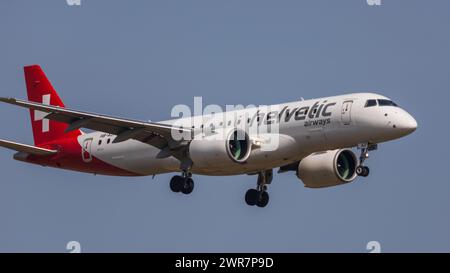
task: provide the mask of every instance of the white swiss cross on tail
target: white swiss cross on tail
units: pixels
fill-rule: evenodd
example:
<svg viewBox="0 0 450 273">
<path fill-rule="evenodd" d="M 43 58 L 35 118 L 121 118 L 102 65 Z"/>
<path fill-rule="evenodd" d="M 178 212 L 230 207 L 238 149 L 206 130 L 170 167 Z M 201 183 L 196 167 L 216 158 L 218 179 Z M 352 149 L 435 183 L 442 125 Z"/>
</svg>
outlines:
<svg viewBox="0 0 450 273">
<path fill-rule="evenodd" d="M 48 113 L 36 110 L 34 112 L 34 121 L 42 121 L 42 132 L 49 132 L 49 120 L 44 118 L 44 117 L 50 113 Z M 50 101 L 51 95 L 49 94 L 47 94 L 42 96 L 42 104 L 46 105 L 50 105 Z"/>
</svg>

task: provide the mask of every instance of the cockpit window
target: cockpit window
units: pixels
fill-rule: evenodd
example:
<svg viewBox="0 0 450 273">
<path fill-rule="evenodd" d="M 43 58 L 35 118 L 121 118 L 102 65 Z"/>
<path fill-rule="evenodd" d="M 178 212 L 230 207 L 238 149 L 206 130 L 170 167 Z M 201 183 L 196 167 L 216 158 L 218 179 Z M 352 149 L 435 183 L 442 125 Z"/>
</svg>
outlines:
<svg viewBox="0 0 450 273">
<path fill-rule="evenodd" d="M 370 107 L 375 106 L 377 105 L 377 101 L 374 99 L 369 99 L 371 100 L 367 100 L 365 106 L 366 107 Z"/>
<path fill-rule="evenodd" d="M 391 100 L 383 99 L 378 99 L 378 104 L 381 106 L 392 106 L 397 107 L 398 105 L 392 101 Z"/>
</svg>

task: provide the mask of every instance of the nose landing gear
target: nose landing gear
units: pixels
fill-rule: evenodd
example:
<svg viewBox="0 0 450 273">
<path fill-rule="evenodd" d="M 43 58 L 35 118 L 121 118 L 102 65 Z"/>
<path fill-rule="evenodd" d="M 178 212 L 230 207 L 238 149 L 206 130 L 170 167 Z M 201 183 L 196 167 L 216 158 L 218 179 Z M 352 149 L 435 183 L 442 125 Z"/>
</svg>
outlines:
<svg viewBox="0 0 450 273">
<path fill-rule="evenodd" d="M 372 144 L 367 143 L 358 145 L 358 150 L 360 148 L 361 152 L 359 159 L 359 166 L 356 167 L 356 174 L 359 176 L 366 177 L 369 175 L 370 171 L 369 167 L 368 167 L 364 165 L 364 161 L 368 158 L 369 158 L 369 151 L 377 150 L 377 144 Z"/>
<path fill-rule="evenodd" d="M 259 207 L 266 207 L 269 201 L 269 195 L 267 192 L 267 185 L 271 183 L 273 176 L 273 171 L 271 170 L 266 170 L 264 171 L 259 172 L 258 176 L 257 187 L 256 189 L 250 189 L 246 192 L 245 196 L 245 200 L 248 205 L 253 206 L 255 205 Z"/>
<path fill-rule="evenodd" d="M 365 166 L 361 166 L 361 165 L 356 168 L 356 173 L 358 176 L 367 177 L 369 175 L 370 171 L 369 167 Z"/>
<path fill-rule="evenodd" d="M 192 174 L 190 172 L 184 171 L 183 171 L 182 175 L 174 175 L 170 181 L 170 189 L 174 192 L 181 192 L 184 194 L 189 194 L 193 191 L 194 187 L 194 182 L 192 178 Z"/>
</svg>

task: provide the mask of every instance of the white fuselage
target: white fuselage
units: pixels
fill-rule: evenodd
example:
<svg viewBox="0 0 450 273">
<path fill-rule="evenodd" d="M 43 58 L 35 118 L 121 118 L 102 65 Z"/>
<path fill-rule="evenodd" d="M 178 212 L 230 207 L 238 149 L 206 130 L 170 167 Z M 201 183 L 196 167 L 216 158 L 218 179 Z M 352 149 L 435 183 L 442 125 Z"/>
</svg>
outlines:
<svg viewBox="0 0 450 273">
<path fill-rule="evenodd" d="M 278 125 L 278 133 L 268 132 L 278 136 L 279 143 L 275 150 L 267 151 L 260 149 L 254 149 L 245 164 L 233 164 L 225 167 L 219 164 L 212 164 L 208 166 L 199 166 L 193 165 L 191 171 L 194 173 L 210 175 L 231 175 L 255 172 L 278 167 L 300 160 L 314 152 L 343 148 L 354 147 L 362 143 L 378 143 L 402 137 L 414 131 L 417 125 L 413 117 L 400 107 L 389 105 L 366 106 L 368 100 L 390 100 L 386 97 L 373 93 L 355 93 L 316 99 L 298 101 L 271 106 L 271 109 L 277 109 L 269 118 L 274 124 Z M 161 150 L 150 145 L 134 140 L 129 140 L 118 143 L 111 143 L 115 136 L 100 132 L 79 135 L 78 141 L 81 146 L 93 156 L 112 165 L 128 171 L 142 175 L 148 175 L 180 171 L 180 161 L 172 156 L 163 156 Z M 248 123 L 250 129 L 258 126 L 258 121 L 254 118 L 260 109 L 262 122 L 269 117 L 263 115 L 261 108 L 256 107 L 226 113 L 227 117 L 233 116 L 232 120 L 224 120 L 222 115 L 207 115 L 164 121 L 160 123 L 189 127 L 193 126 L 208 128 L 212 125 L 217 132 L 225 131 L 241 124 Z M 264 134 L 258 136 L 264 143 Z M 89 158 L 84 159 L 89 163 Z"/>
</svg>

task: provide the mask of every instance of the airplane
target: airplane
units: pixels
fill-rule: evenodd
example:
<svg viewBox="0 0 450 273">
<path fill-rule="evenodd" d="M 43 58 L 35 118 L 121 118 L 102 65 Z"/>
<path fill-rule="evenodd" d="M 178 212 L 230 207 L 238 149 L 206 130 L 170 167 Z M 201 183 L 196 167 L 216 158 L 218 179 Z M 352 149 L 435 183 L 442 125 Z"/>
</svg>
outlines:
<svg viewBox="0 0 450 273">
<path fill-rule="evenodd" d="M 29 109 L 35 145 L 29 145 L 0 139 L 0 146 L 17 151 L 12 158 L 28 163 L 87 173 L 114 176 L 143 176 L 179 172 L 171 178 L 169 185 L 173 192 L 189 194 L 195 189 L 192 175 L 226 176 L 246 174 L 257 176 L 257 185 L 246 192 L 244 200 L 249 206 L 266 207 L 269 201 L 268 186 L 272 182 L 274 169 L 278 168 L 278 173 L 293 171 L 307 188 L 321 188 L 342 185 L 354 181 L 358 176 L 365 177 L 369 175 L 369 168 L 364 164 L 370 152 L 378 148 L 378 144 L 403 137 L 415 131 L 418 123 L 411 115 L 387 97 L 374 93 L 356 93 L 271 105 L 277 111 L 267 111 L 259 106 L 226 112 L 225 121 L 223 116 L 211 114 L 167 120 L 159 122 L 141 121 L 73 110 L 66 107 L 39 65 L 28 65 L 24 69 L 28 100 L 1 97 L 0 101 Z M 264 125 L 277 126 L 275 132 L 268 130 L 256 135 L 254 129 Z M 264 149 L 272 139 L 277 139 L 277 145 L 272 149 Z M 360 152 L 359 156 L 352 150 L 355 146 Z M 176 134 L 190 137 L 180 137 Z"/>
</svg>

